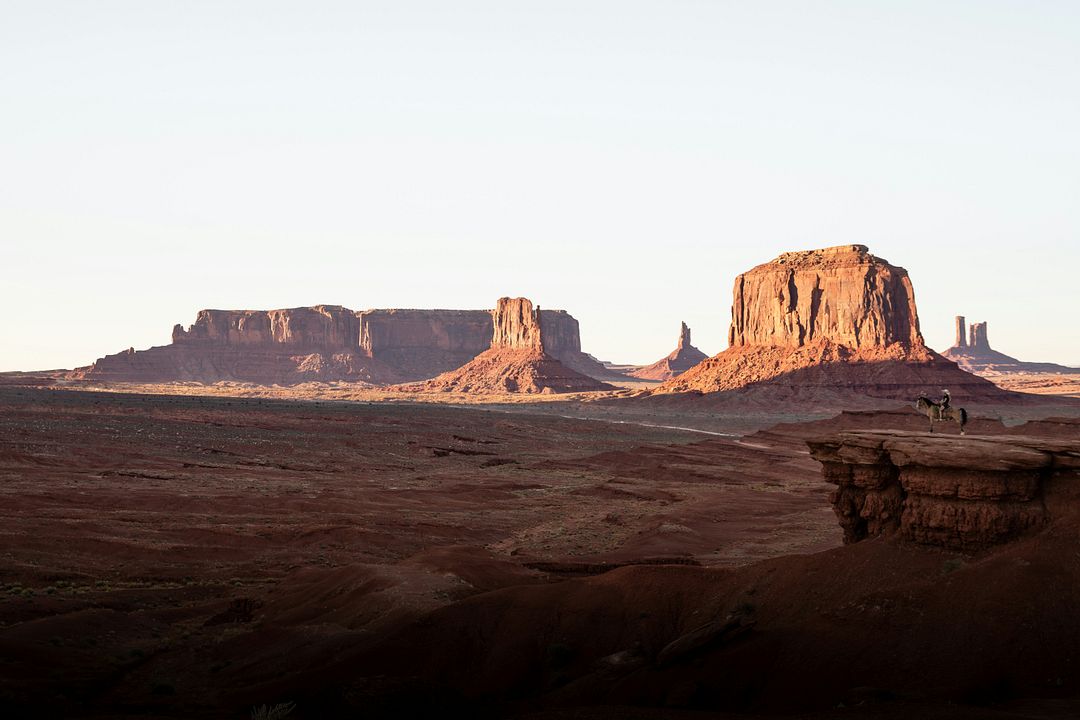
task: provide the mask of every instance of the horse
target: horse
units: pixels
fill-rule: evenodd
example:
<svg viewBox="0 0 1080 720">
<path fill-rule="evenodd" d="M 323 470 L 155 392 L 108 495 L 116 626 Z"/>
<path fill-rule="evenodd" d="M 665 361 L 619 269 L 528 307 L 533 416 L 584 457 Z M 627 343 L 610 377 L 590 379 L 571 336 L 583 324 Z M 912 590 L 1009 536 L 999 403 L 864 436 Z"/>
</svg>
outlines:
<svg viewBox="0 0 1080 720">
<path fill-rule="evenodd" d="M 930 425 L 930 433 L 933 433 L 934 422 L 957 421 L 960 426 L 960 434 L 965 435 L 964 427 L 967 422 L 967 413 L 965 409 L 953 407 L 942 408 L 941 404 L 921 395 L 915 403 L 915 408 L 921 413 L 927 415 Z"/>
</svg>

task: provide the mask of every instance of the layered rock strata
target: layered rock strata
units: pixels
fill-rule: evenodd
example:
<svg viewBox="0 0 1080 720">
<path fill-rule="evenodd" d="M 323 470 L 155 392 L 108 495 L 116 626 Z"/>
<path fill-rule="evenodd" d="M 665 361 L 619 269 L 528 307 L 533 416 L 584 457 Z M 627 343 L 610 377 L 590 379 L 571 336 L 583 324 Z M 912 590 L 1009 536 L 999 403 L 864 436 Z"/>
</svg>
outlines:
<svg viewBox="0 0 1080 720">
<path fill-rule="evenodd" d="M 396 309 L 375 309 L 357 312 L 360 327 L 359 346 L 362 353 L 392 368 L 404 381 L 426 379 L 464 364 L 489 347 L 492 336 L 492 314 L 490 310 Z"/>
<path fill-rule="evenodd" d="M 1016 436 L 955 436 L 896 431 L 853 431 L 807 441 L 812 457 L 821 462 L 824 479 L 838 486 L 830 498 L 844 533 L 845 544 L 879 536 L 898 534 L 903 540 L 961 550 L 976 550 L 1008 541 L 1047 523 L 1056 514 L 1076 514 L 1075 501 L 1060 501 L 1063 494 L 1073 497 L 1080 479 L 1080 440 Z"/>
<path fill-rule="evenodd" d="M 650 365 L 627 374 L 633 377 L 650 380 L 668 380 L 680 375 L 707 358 L 706 354 L 692 345 L 690 329 L 684 321 L 681 325 L 680 334 L 676 349 L 666 357 Z"/>
<path fill-rule="evenodd" d="M 398 389 L 409 391 L 479 393 L 558 393 L 613 389 L 608 385 L 569 368 L 548 352 L 544 331 L 545 316 L 526 298 L 501 298 L 492 316 L 493 329 L 491 347 L 460 368 L 443 374 L 425 383 L 402 386 Z"/>
<path fill-rule="evenodd" d="M 233 381 L 275 384 L 338 380 L 379 384 L 398 381 L 400 377 L 393 369 L 360 352 L 358 345 L 360 323 L 354 312 L 341 306 L 320 306 L 263 311 L 202 310 L 187 331 L 179 324 L 172 329 L 173 344 L 140 351 L 132 349 L 99 359 L 93 365 L 73 371 L 71 378 L 104 382 Z"/>
<path fill-rule="evenodd" d="M 864 245 L 849 245 L 785 254 L 738 276 L 734 285 L 729 349 L 704 361 L 658 388 L 659 393 L 710 393 L 741 390 L 763 385 L 808 397 L 814 393 L 843 393 L 907 399 L 949 388 L 955 399 L 1000 397 L 1005 394 L 990 383 L 963 372 L 925 345 L 920 329 L 912 284 L 906 271 L 870 254 Z"/>
<path fill-rule="evenodd" d="M 357 312 L 340 306 L 324 305 L 265 311 L 239 310 L 201 310 L 191 327 L 174 326 L 171 345 L 139 351 L 132 349 L 105 357 L 68 375 L 74 379 L 111 382 L 236 381 L 270 384 L 343 380 L 382 384 L 428 379 L 463 365 L 492 346 L 494 331 L 492 310 L 380 309 Z M 581 350 L 578 321 L 564 310 L 544 310 L 539 313 L 546 351 L 573 369 L 602 379 L 616 375 Z"/>
<path fill-rule="evenodd" d="M 964 328 L 966 321 L 965 316 L 956 316 L 956 339 L 953 346 L 943 352 L 943 356 L 957 363 L 960 367 L 969 372 L 989 376 L 1013 373 L 1041 373 L 1080 374 L 1080 369 L 1052 363 L 1026 362 L 995 350 L 990 345 L 988 339 L 988 326 L 987 322 L 971 323 L 970 328 L 970 339 L 965 337 Z"/>
</svg>

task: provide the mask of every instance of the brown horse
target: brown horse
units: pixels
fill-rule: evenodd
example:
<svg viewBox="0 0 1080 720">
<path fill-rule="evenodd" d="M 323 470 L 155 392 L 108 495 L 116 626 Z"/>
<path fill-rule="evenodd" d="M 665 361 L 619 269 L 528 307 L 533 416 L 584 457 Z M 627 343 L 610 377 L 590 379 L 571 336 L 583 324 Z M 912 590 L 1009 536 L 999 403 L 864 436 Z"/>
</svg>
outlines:
<svg viewBox="0 0 1080 720">
<path fill-rule="evenodd" d="M 921 413 L 927 415 L 930 425 L 930 433 L 933 433 L 934 422 L 955 421 L 959 423 L 961 436 L 965 434 L 964 427 L 967 422 L 967 413 L 965 409 L 952 407 L 943 408 L 941 404 L 921 395 L 915 403 L 915 408 Z"/>
</svg>

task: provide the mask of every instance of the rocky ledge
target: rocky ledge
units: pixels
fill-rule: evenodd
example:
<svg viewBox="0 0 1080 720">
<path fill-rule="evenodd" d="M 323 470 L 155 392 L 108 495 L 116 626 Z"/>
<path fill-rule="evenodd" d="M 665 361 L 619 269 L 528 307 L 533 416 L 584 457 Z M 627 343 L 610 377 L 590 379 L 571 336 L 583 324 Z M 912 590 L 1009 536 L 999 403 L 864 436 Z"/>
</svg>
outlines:
<svg viewBox="0 0 1080 720">
<path fill-rule="evenodd" d="M 807 441 L 812 456 L 823 464 L 823 478 L 839 487 L 829 496 L 844 532 L 845 544 L 898 532 L 904 540 L 959 550 L 978 550 L 1010 540 L 1077 511 L 1080 506 L 1080 439 L 1062 440 L 1023 436 L 963 436 L 896 431 L 851 431 Z"/>
</svg>

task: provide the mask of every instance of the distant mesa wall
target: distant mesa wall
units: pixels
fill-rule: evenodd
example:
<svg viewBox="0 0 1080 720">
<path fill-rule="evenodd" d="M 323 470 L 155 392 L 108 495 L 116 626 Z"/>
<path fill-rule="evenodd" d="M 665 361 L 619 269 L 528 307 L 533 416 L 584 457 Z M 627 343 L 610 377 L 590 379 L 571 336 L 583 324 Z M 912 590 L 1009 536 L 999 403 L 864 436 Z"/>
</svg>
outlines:
<svg viewBox="0 0 1080 720">
<path fill-rule="evenodd" d="M 359 345 L 362 352 L 395 369 L 404 380 L 416 380 L 429 378 L 464 364 L 489 347 L 492 336 L 492 314 L 490 310 L 397 309 L 374 309 L 357 313 L 360 327 Z"/>
<path fill-rule="evenodd" d="M 162 382 L 174 380 L 215 382 L 223 380 L 273 384 L 320 380 L 345 380 L 385 384 L 430 378 L 463 365 L 490 347 L 495 333 L 492 310 L 380 309 L 357 312 L 335 304 L 274 310 L 201 310 L 189 329 L 177 324 L 172 331 L 172 344 L 141 351 L 130 350 L 101 358 L 91 366 L 77 369 L 70 376 L 77 379 L 124 382 Z M 543 342 L 551 354 L 584 373 L 608 376 L 612 373 L 580 350 L 579 322 L 564 310 L 544 310 L 539 313 L 543 330 Z"/>
<path fill-rule="evenodd" d="M 923 346 L 912 285 L 906 271 L 871 255 L 864 245 L 844 245 L 809 251 L 784 253 L 774 260 L 739 275 L 735 281 L 729 341 L 731 347 L 765 346 L 795 348 L 824 339 L 853 349 L 869 347 L 882 348 L 897 343 L 907 346 Z"/>
<path fill-rule="evenodd" d="M 830 498 L 848 543 L 894 534 L 907 541 L 966 551 L 977 550 L 1008 541 L 1044 526 L 1057 515 L 1076 514 L 1080 492 L 1080 441 L 1019 436 L 963 436 L 897 431 L 852 431 L 807 441 L 813 458 L 821 462 L 824 479 L 838 486 Z"/>
<path fill-rule="evenodd" d="M 174 345 L 261 346 L 286 346 L 297 349 L 315 349 L 348 352 L 357 348 L 360 324 L 354 312 L 341 306 L 320 305 L 316 306 L 264 311 L 200 310 L 195 321 L 186 331 L 180 324 L 173 327 L 172 340 Z"/>
</svg>

